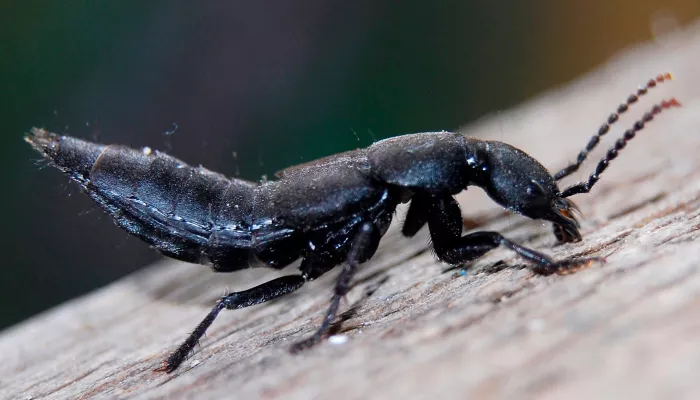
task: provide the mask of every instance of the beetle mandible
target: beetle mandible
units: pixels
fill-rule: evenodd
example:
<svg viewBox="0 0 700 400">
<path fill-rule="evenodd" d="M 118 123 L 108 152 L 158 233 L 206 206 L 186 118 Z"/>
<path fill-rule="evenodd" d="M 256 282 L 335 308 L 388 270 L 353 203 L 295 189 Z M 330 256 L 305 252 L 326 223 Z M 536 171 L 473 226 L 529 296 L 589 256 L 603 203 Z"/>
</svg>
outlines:
<svg viewBox="0 0 700 400">
<path fill-rule="evenodd" d="M 187 338 L 164 362 L 158 370 L 172 372 L 181 364 L 223 309 L 238 309 L 261 303 L 294 291 L 337 266 L 343 265 L 323 322 L 313 336 L 292 346 L 292 351 L 310 347 L 322 339 L 337 315 L 340 300 L 348 291 L 359 264 L 372 258 L 398 204 L 410 202 L 401 233 L 412 237 L 427 223 L 436 257 L 449 264 L 462 264 L 476 259 L 502 245 L 532 263 L 533 271 L 544 274 L 573 272 L 602 259 L 596 258 L 556 261 L 543 254 L 510 241 L 497 232 L 476 232 L 462 236 L 462 216 L 454 196 L 469 186 L 481 186 L 494 201 L 510 211 L 534 219 L 551 221 L 558 242 L 581 241 L 576 205 L 567 197 L 589 192 L 613 159 L 642 128 L 664 109 L 681 105 L 673 98 L 660 102 L 629 128 L 601 160 L 588 180 L 560 190 L 556 182 L 576 171 L 623 112 L 656 85 L 672 78 L 668 72 L 648 81 L 615 110 L 579 154 L 576 161 L 553 175 L 530 155 L 503 142 L 482 140 L 448 132 L 416 133 L 378 141 L 367 148 L 341 153 L 277 172 L 277 180 L 258 183 L 229 178 L 201 167 L 193 167 L 164 153 L 93 143 L 35 128 L 24 138 L 41 154 L 78 184 L 120 227 L 148 243 L 167 256 L 187 262 L 211 265 L 216 272 L 230 272 L 257 265 L 280 269 L 301 258 L 300 273 L 276 278 L 250 289 L 226 294 Z"/>
</svg>

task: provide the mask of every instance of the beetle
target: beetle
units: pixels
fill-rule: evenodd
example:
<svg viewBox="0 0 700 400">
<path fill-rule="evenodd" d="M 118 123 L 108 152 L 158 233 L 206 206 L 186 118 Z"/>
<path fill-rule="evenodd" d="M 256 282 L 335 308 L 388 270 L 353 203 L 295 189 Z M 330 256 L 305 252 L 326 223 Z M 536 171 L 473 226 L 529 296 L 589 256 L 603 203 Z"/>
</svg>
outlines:
<svg viewBox="0 0 700 400">
<path fill-rule="evenodd" d="M 618 139 L 587 180 L 560 190 L 556 182 L 576 171 L 622 113 L 655 86 L 672 78 L 668 72 L 646 82 L 612 113 L 572 163 L 554 174 L 525 152 L 503 142 L 482 140 L 449 132 L 415 133 L 378 141 L 366 148 L 334 155 L 277 172 L 277 179 L 258 183 L 229 178 L 201 167 L 193 167 L 162 152 L 95 143 L 34 128 L 24 138 L 44 157 L 78 184 L 120 227 L 148 243 L 168 257 L 192 263 L 209 264 L 216 272 L 230 272 L 257 265 L 280 269 L 301 258 L 300 273 L 276 278 L 247 290 L 225 294 L 187 338 L 156 370 L 172 373 L 192 351 L 221 310 L 249 307 L 292 292 L 337 266 L 342 265 L 325 318 L 315 334 L 293 345 L 294 352 L 314 345 L 324 337 L 337 314 L 340 300 L 348 291 L 358 266 L 373 256 L 400 203 L 410 203 L 401 232 L 410 238 L 427 224 L 435 254 L 442 261 L 456 266 L 476 259 L 502 245 L 532 263 L 532 269 L 539 274 L 571 273 L 603 259 L 591 258 L 556 261 L 538 251 L 518 245 L 496 232 L 475 232 L 462 236 L 462 219 L 459 205 L 453 196 L 470 186 L 481 187 L 495 202 L 510 211 L 534 219 L 551 221 L 558 242 L 580 242 L 578 208 L 568 197 L 590 191 L 611 162 L 633 137 L 661 111 L 681 104 L 674 98 L 658 103 Z"/>
</svg>

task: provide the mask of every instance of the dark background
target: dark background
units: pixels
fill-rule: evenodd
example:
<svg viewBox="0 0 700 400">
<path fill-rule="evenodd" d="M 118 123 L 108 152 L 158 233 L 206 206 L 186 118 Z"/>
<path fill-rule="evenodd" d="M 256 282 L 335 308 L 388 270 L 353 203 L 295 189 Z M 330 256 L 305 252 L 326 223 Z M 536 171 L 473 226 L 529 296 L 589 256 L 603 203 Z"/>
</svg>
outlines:
<svg viewBox="0 0 700 400">
<path fill-rule="evenodd" d="M 120 231 L 78 189 L 56 170 L 36 167 L 37 156 L 21 138 L 32 125 L 102 142 L 163 149 L 187 162 L 251 180 L 299 162 L 370 144 L 373 140 L 404 133 L 454 129 L 487 113 L 508 107 L 589 70 L 629 44 L 652 39 L 657 32 L 688 23 L 700 15 L 698 0 L 640 0 L 568 2 L 549 0 L 402 2 L 305 0 L 201 2 L 183 1 L 7 1 L 0 3 L 0 155 L 2 228 L 0 246 L 0 329 L 146 265 L 161 257 L 146 245 Z"/>
</svg>

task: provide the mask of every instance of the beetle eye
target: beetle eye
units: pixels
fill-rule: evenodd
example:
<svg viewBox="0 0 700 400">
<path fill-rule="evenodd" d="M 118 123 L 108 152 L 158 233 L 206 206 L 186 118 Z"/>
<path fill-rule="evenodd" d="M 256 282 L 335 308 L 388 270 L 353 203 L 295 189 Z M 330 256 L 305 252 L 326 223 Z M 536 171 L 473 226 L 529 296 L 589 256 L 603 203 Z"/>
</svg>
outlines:
<svg viewBox="0 0 700 400">
<path fill-rule="evenodd" d="M 529 197 L 535 198 L 540 197 L 546 194 L 546 192 L 543 186 L 536 181 L 532 179 L 526 189 L 526 192 Z"/>
</svg>

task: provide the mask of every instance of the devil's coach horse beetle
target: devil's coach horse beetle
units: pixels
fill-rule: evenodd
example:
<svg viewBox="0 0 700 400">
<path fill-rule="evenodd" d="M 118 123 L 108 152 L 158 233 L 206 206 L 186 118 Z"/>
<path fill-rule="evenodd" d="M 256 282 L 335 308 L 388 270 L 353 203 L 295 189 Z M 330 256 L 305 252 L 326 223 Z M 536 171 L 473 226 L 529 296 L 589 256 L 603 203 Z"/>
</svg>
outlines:
<svg viewBox="0 0 700 400">
<path fill-rule="evenodd" d="M 33 128 L 25 140 L 55 166 L 75 180 L 123 229 L 149 243 L 166 256 L 193 263 L 209 264 L 216 272 L 229 272 L 253 266 L 254 262 L 279 270 L 301 257 L 300 274 L 283 276 L 244 291 L 230 293 L 223 297 L 176 351 L 165 360 L 159 371 L 173 372 L 190 353 L 221 310 L 242 308 L 261 303 L 294 291 L 338 265 L 343 264 L 329 308 L 319 329 L 309 338 L 292 346 L 293 351 L 309 347 L 321 340 L 335 318 L 341 297 L 346 294 L 359 264 L 371 259 L 390 223 L 397 204 L 411 201 L 401 232 L 412 237 L 427 223 L 436 257 L 453 265 L 475 260 L 496 247 L 505 246 L 533 264 L 533 271 L 544 274 L 573 272 L 602 259 L 596 258 L 555 261 L 543 254 L 509 241 L 497 232 L 476 232 L 462 236 L 462 216 L 454 195 L 471 185 L 482 187 L 494 201 L 510 211 L 532 218 L 552 221 L 556 238 L 561 242 L 581 241 L 576 206 L 568 197 L 590 191 L 609 164 L 627 144 L 657 113 L 680 104 L 673 98 L 658 103 L 618 139 L 587 180 L 560 191 L 556 182 L 576 171 L 622 113 L 657 84 L 672 79 L 668 73 L 649 80 L 616 109 L 579 154 L 576 161 L 553 175 L 528 154 L 503 142 L 481 140 L 447 132 L 409 134 L 380 141 L 366 148 L 342 153 L 277 172 L 278 180 L 255 183 L 226 177 L 199 167 L 192 167 L 164 153 L 98 144 Z"/>
</svg>

